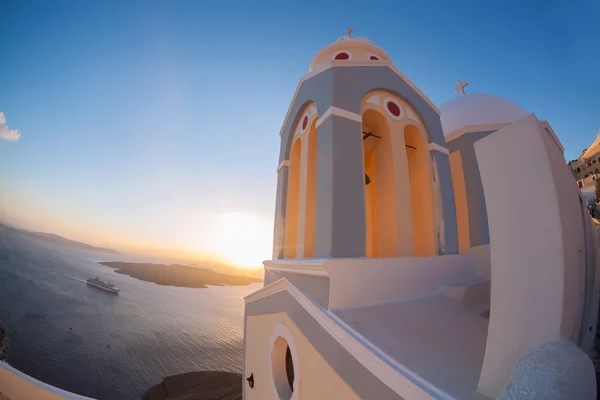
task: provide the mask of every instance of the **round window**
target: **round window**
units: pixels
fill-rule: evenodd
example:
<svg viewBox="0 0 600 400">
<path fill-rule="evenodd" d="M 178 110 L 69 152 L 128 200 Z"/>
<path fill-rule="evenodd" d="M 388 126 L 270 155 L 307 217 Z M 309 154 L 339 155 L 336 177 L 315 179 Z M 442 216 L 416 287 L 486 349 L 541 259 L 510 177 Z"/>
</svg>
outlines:
<svg viewBox="0 0 600 400">
<path fill-rule="evenodd" d="M 384 99 L 385 108 L 392 118 L 399 120 L 403 118 L 404 116 L 403 110 L 401 106 L 393 99 L 391 98 L 386 98 L 388 99 Z"/>
<path fill-rule="evenodd" d="M 285 325 L 281 324 L 275 328 L 271 342 L 271 355 L 270 360 L 273 383 L 277 398 L 281 400 L 292 400 L 297 398 L 298 378 L 298 362 L 291 333 Z"/>
</svg>

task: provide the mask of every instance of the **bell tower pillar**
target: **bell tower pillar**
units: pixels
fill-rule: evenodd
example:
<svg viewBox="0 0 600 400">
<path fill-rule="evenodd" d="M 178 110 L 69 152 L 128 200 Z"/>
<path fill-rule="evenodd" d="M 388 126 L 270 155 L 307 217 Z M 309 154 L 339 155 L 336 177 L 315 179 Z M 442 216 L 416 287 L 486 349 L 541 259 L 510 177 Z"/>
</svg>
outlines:
<svg viewBox="0 0 600 400">
<path fill-rule="evenodd" d="M 366 253 L 365 186 L 361 125 L 361 117 L 357 114 L 343 111 L 332 107 L 317 123 L 318 132 L 316 210 L 315 251 L 315 258 L 329 258 L 364 257 Z"/>
</svg>

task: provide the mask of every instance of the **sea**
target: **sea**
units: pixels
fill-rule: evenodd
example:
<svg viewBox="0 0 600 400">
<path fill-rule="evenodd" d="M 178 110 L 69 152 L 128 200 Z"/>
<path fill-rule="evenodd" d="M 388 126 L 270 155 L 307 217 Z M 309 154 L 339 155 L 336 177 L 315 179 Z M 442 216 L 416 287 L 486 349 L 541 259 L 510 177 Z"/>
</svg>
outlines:
<svg viewBox="0 0 600 400">
<path fill-rule="evenodd" d="M 74 249 L 0 227 L 0 325 L 6 330 L 6 361 L 12 366 L 41 381 L 72 392 L 102 400 L 139 399 L 145 390 L 158 383 L 166 376 L 192 371 L 209 370 L 241 372 L 242 362 L 244 297 L 260 288 L 262 284 L 212 287 L 198 289 L 163 286 L 115 273 L 113 269 L 102 265 L 97 261 L 154 261 L 149 259 Z M 84 280 L 94 275 L 114 283 L 122 290 L 118 296 L 86 285 Z"/>
</svg>

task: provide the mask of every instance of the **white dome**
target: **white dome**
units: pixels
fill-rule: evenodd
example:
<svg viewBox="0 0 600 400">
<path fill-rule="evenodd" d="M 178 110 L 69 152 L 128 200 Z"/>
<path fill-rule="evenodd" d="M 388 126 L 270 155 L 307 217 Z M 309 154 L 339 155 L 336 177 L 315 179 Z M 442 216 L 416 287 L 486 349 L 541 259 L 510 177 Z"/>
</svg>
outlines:
<svg viewBox="0 0 600 400">
<path fill-rule="evenodd" d="M 530 115 L 527 111 L 518 105 L 508 100 L 497 96 L 486 94 L 470 94 L 460 96 L 444 104 L 439 108 L 441 112 L 441 121 L 444 135 L 448 135 L 460 128 L 470 125 L 480 125 L 504 123 L 514 123 Z"/>
</svg>

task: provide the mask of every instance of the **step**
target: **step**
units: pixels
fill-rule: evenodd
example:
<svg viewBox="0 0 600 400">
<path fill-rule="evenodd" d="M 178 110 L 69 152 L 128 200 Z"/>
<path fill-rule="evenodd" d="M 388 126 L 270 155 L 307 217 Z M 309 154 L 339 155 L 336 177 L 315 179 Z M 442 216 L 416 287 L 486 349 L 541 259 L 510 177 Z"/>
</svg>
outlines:
<svg viewBox="0 0 600 400">
<path fill-rule="evenodd" d="M 462 304 L 467 308 L 470 308 L 476 305 L 484 303 L 489 303 L 490 299 L 490 281 L 472 281 L 467 283 L 448 285 L 444 285 L 442 288 L 442 292 L 445 296 L 454 300 Z"/>
</svg>

